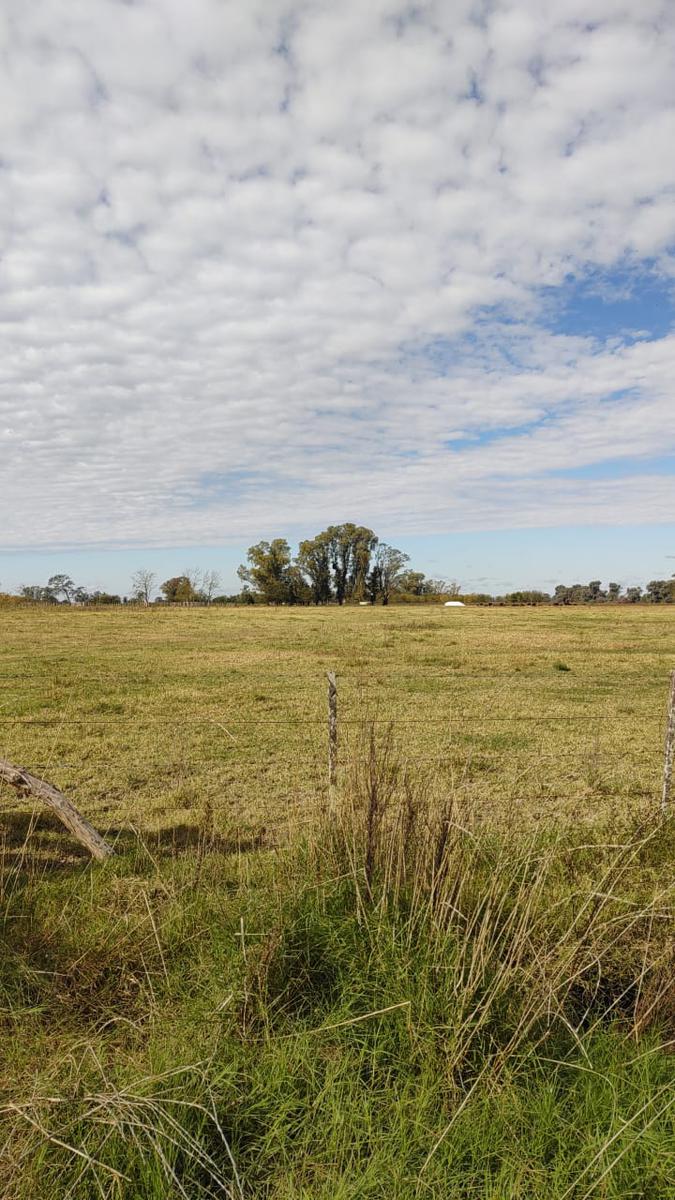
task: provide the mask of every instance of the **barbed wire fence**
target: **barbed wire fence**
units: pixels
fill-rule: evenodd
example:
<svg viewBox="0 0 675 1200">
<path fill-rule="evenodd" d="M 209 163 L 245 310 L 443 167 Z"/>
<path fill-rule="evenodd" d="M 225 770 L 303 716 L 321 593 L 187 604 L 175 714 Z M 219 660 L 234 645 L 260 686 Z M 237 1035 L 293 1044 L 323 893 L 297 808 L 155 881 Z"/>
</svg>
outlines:
<svg viewBox="0 0 675 1200">
<path fill-rule="evenodd" d="M 296 794 L 299 804 L 335 802 L 337 785 L 360 733 L 366 728 L 394 734 L 406 763 L 415 768 L 469 774 L 475 765 L 486 773 L 522 768 L 521 778 L 534 761 L 552 778 L 577 760 L 594 770 L 609 756 L 615 769 L 628 762 L 639 773 L 647 759 L 653 764 L 664 725 L 647 743 L 603 750 L 603 739 L 611 725 L 611 714 L 594 700 L 615 697 L 604 683 L 584 682 L 589 703 L 579 712 L 548 712 L 496 711 L 496 702 L 516 681 L 522 688 L 523 677 L 462 672 L 458 680 L 491 684 L 482 709 L 458 695 L 438 714 L 436 694 L 411 696 L 404 688 L 388 689 L 385 671 L 374 678 L 353 672 L 325 672 L 302 677 L 305 693 L 313 683 L 311 700 L 293 693 L 288 670 L 263 674 L 290 690 L 261 697 L 275 712 L 258 713 L 253 693 L 251 710 L 237 711 L 202 692 L 200 713 L 172 709 L 164 713 L 148 706 L 139 682 L 138 696 L 147 707 L 129 714 L 121 701 L 109 700 L 110 711 L 86 713 L 68 710 L 68 683 L 39 679 L 29 672 L 0 672 L 0 755 L 12 760 L 15 752 L 30 753 L 29 770 L 46 780 L 54 773 L 63 787 L 75 786 L 83 806 L 88 807 L 87 785 L 94 777 L 109 774 L 113 796 L 123 785 L 143 796 L 143 788 L 158 789 L 194 777 L 197 787 L 234 795 L 240 801 L 246 786 L 260 789 L 269 802 L 269 823 L 284 825 L 283 803 Z M 654 799 L 654 811 L 670 812 L 675 756 L 675 671 L 670 674 L 660 800 Z M 35 692 L 59 701 L 60 712 L 12 712 L 2 707 L 2 690 L 11 684 L 27 702 Z M 409 670 L 411 684 L 437 679 L 452 684 L 451 673 Z M 117 682 L 115 672 L 96 671 L 97 683 Z M 134 687 L 125 680 L 124 702 L 134 704 Z M 0 805 L 0 812 L 17 805 L 15 796 Z M 528 678 L 549 681 L 550 674 Z M 555 746 L 545 739 L 555 732 Z M 106 789 L 97 787 L 97 800 Z"/>
</svg>

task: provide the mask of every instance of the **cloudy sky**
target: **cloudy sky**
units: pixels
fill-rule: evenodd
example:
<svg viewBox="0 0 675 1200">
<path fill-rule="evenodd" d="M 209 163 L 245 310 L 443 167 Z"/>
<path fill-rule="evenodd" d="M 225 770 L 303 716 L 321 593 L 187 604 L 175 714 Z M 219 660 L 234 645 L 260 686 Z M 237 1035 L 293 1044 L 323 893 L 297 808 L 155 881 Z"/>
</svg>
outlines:
<svg viewBox="0 0 675 1200">
<path fill-rule="evenodd" d="M 2 0 L 0 24 L 0 580 L 6 585 L 40 578 L 58 564 L 90 583 L 124 584 L 127 570 L 143 561 L 165 568 L 190 561 L 222 566 L 227 579 L 250 541 L 282 533 L 293 539 L 345 518 L 361 521 L 415 552 L 432 571 L 500 584 L 607 570 L 625 577 L 670 573 L 675 545 L 675 4 L 663 0 L 314 0 Z"/>
</svg>

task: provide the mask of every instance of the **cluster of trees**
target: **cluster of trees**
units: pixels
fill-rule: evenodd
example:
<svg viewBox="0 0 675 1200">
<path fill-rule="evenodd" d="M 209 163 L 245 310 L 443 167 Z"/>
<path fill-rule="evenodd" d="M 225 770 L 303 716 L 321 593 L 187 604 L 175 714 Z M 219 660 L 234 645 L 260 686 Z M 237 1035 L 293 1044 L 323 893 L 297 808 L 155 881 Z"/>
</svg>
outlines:
<svg viewBox="0 0 675 1200">
<path fill-rule="evenodd" d="M 315 537 L 300 543 L 297 555 L 293 558 L 288 542 L 282 538 L 257 543 L 249 549 L 246 563 L 237 570 L 243 585 L 243 601 L 291 604 L 364 602 L 388 604 L 392 599 L 402 600 L 458 596 L 460 590 L 457 584 L 440 579 L 427 579 L 424 574 L 408 568 L 408 555 L 382 542 L 369 528 L 347 523 L 330 527 Z M 608 603 L 675 603 L 675 577 L 667 580 L 652 580 L 645 587 L 631 586 L 624 591 L 619 583 L 610 582 L 604 590 L 602 581 L 594 580 L 586 584 L 558 585 L 553 594 L 538 590 L 519 590 L 500 596 L 476 593 L 461 597 L 468 603 L 483 605 L 570 605 Z"/>
<path fill-rule="evenodd" d="M 660 604 L 665 603 L 675 603 L 675 577 L 667 580 L 654 580 L 649 582 L 644 589 L 640 586 L 631 586 L 624 591 L 619 583 L 610 582 L 605 591 L 601 581 L 595 580 L 587 584 L 557 585 L 552 595 L 543 591 L 531 590 L 518 591 L 501 596 L 494 596 L 487 594 L 475 594 L 462 597 L 466 602 L 482 605 L 573 605 L 607 603 L 618 603 L 631 604 L 643 602 Z"/>
<path fill-rule="evenodd" d="M 217 571 L 211 570 L 200 571 L 196 569 L 186 569 L 183 574 L 171 578 L 158 585 L 162 596 L 159 602 L 188 605 L 195 604 L 211 604 L 216 600 L 218 590 L 221 585 L 221 577 Z M 151 572 L 138 570 L 132 580 L 132 595 L 134 600 L 147 604 L 151 602 L 152 594 L 155 589 L 155 577 Z"/>
<path fill-rule="evenodd" d="M 18 592 L 18 599 L 44 604 L 111 605 L 133 603 L 147 605 L 160 602 L 189 604 L 198 603 L 213 603 L 221 583 L 220 574 L 214 570 L 200 571 L 196 569 L 187 569 L 184 574 L 167 580 L 158 587 L 156 574 L 149 569 L 139 569 L 132 575 L 130 597 L 86 588 L 76 584 L 68 574 L 53 575 L 44 585 L 23 585 Z"/>
<path fill-rule="evenodd" d="M 449 586 L 442 580 L 427 580 L 423 573 L 408 570 L 409 555 L 379 540 L 371 529 L 348 522 L 329 527 L 314 537 L 301 542 L 294 558 L 287 540 L 280 538 L 260 542 L 248 549 L 246 563 L 239 566 L 238 573 L 243 585 L 243 597 L 253 604 L 257 600 L 277 604 L 339 604 L 364 602 L 388 604 L 395 594 L 406 593 L 416 595 L 446 594 Z"/>
<path fill-rule="evenodd" d="M 378 538 L 370 528 L 349 523 L 331 526 L 314 537 L 301 542 L 294 557 L 285 538 L 259 542 L 248 549 L 246 562 L 237 569 L 243 589 L 233 597 L 219 594 L 221 579 L 218 571 L 190 569 L 159 584 L 155 572 L 139 568 L 132 577 L 129 597 L 89 589 L 76 585 L 68 574 L 53 574 L 45 585 L 21 586 L 17 597 L 0 596 L 0 599 L 55 604 L 207 604 L 324 604 L 414 602 L 459 596 L 460 590 L 456 583 L 430 578 L 408 566 L 409 556 Z M 675 603 L 675 577 L 650 581 L 645 587 L 631 586 L 624 591 L 619 583 L 610 582 L 605 589 L 598 579 L 585 584 L 558 585 L 552 594 L 537 590 L 521 590 L 497 597 L 483 592 L 461 596 L 466 603 L 478 605 L 569 605 L 611 603 Z"/>
<path fill-rule="evenodd" d="M 488 593 L 480 593 L 462 594 L 461 599 L 467 604 L 490 606 L 534 606 L 552 603 L 550 594 L 537 590 L 520 590 L 514 592 L 496 596 Z"/>
<path fill-rule="evenodd" d="M 630 586 L 623 592 L 621 585 L 615 582 L 610 582 L 604 591 L 601 581 L 592 581 L 585 585 L 575 584 L 570 586 L 558 585 L 555 589 L 552 599 L 552 603 L 562 605 L 600 603 L 637 603 L 644 601 L 651 603 L 675 603 L 675 578 L 667 580 L 651 580 L 643 591 L 642 586 Z"/>
<path fill-rule="evenodd" d="M 122 602 L 122 598 L 118 595 L 99 591 L 89 591 L 80 585 L 76 585 L 70 576 L 66 574 L 58 574 L 50 577 L 46 585 L 24 585 L 19 590 L 20 598 L 30 601 L 51 604 L 63 603 L 70 604 L 118 604 Z"/>
<path fill-rule="evenodd" d="M 423 573 L 409 568 L 409 555 L 382 541 L 367 527 L 347 522 L 339 525 L 332 525 L 314 537 L 301 542 L 294 557 L 288 542 L 282 538 L 259 542 L 247 551 L 247 562 L 237 569 L 243 590 L 235 597 L 217 594 L 222 582 L 217 571 L 190 569 L 159 584 L 155 573 L 147 569 L 137 569 L 132 578 L 129 598 L 89 591 L 76 585 L 68 575 L 53 576 L 45 586 L 31 586 L 20 589 L 22 599 L 37 602 L 79 604 L 95 603 L 178 604 L 184 605 L 222 603 L 312 604 L 379 603 L 387 606 L 393 597 L 420 600 L 430 597 L 458 595 L 459 585 L 440 579 L 429 579 Z"/>
</svg>

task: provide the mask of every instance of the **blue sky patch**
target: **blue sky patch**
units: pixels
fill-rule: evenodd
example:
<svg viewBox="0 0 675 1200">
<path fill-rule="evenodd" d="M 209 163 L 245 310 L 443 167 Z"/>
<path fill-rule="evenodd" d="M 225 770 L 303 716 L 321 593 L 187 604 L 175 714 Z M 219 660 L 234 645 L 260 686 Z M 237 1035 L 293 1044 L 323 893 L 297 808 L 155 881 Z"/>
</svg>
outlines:
<svg viewBox="0 0 675 1200">
<path fill-rule="evenodd" d="M 611 271 L 590 273 L 579 279 L 570 277 L 561 287 L 543 291 L 544 317 L 554 332 L 597 339 L 603 341 L 613 338 L 628 342 L 647 338 L 652 339 L 666 336 L 675 324 L 675 296 L 672 282 L 644 269 L 617 268 Z"/>
</svg>

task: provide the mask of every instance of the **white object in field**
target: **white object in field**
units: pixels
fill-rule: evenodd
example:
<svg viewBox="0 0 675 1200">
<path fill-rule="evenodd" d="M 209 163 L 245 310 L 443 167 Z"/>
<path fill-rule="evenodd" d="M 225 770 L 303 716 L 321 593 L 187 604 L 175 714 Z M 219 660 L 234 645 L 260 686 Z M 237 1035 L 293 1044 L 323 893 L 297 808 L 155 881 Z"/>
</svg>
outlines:
<svg viewBox="0 0 675 1200">
<path fill-rule="evenodd" d="M 444 607 L 465 607 L 464 602 L 456 600 L 451 600 L 444 603 Z"/>
<path fill-rule="evenodd" d="M 359 606 L 370 606 L 370 602 L 366 601 L 361 601 L 360 603 L 359 601 Z"/>
</svg>

